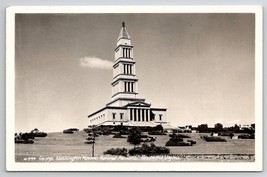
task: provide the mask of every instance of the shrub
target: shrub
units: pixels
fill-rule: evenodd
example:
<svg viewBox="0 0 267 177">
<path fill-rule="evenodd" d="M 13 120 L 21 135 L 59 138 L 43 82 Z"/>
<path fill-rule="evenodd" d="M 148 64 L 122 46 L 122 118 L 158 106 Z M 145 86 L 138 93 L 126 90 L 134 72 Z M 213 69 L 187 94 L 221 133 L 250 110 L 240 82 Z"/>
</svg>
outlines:
<svg viewBox="0 0 267 177">
<path fill-rule="evenodd" d="M 170 153 L 170 149 L 165 147 L 157 146 L 156 146 L 152 143 L 151 142 L 150 146 L 146 144 L 142 144 L 142 146 L 141 147 L 137 147 L 129 150 L 129 154 L 133 156 L 134 155 L 143 155 L 147 156 L 160 155 L 166 155 Z"/>
<path fill-rule="evenodd" d="M 169 136 L 173 138 L 190 138 L 192 137 L 182 134 L 170 134 Z"/>
<path fill-rule="evenodd" d="M 156 141 L 156 137 L 147 136 L 146 134 L 146 136 L 141 138 L 141 142 L 155 142 Z"/>
<path fill-rule="evenodd" d="M 177 142 L 182 142 L 184 140 L 181 138 L 170 138 L 170 141 Z"/>
<path fill-rule="evenodd" d="M 125 148 L 115 148 L 117 149 L 112 148 L 104 152 L 105 156 L 107 154 L 114 155 L 118 155 L 127 156 L 127 149 Z"/>
<path fill-rule="evenodd" d="M 217 137 L 203 136 L 202 138 L 207 142 L 227 142 L 224 138 L 218 137 Z"/>
<path fill-rule="evenodd" d="M 77 128 L 69 128 L 68 130 L 74 131 L 78 132 L 80 130 Z"/>
<path fill-rule="evenodd" d="M 151 135 L 166 135 L 166 133 L 160 131 L 156 131 L 152 130 L 153 131 L 149 131 L 148 134 Z"/>
<path fill-rule="evenodd" d="M 180 141 L 173 141 L 169 140 L 168 143 L 167 141 L 165 146 L 192 146 L 192 143 L 188 142 Z"/>
<path fill-rule="evenodd" d="M 15 143 L 18 144 L 32 144 L 35 142 L 32 140 L 15 140 Z"/>
<path fill-rule="evenodd" d="M 123 135 L 128 135 L 129 133 L 129 131 L 127 130 L 120 130 L 120 134 Z"/>
<path fill-rule="evenodd" d="M 35 138 L 36 137 L 46 137 L 47 135 L 47 133 L 42 132 L 38 132 L 33 134 Z"/>
<path fill-rule="evenodd" d="M 196 144 L 196 141 L 192 140 L 188 140 L 186 141 L 192 144 L 190 145 Z"/>
<path fill-rule="evenodd" d="M 255 134 L 241 134 L 243 135 L 239 135 L 238 138 L 239 139 L 255 139 Z"/>
<path fill-rule="evenodd" d="M 125 138 L 127 137 L 123 136 L 119 133 L 117 134 L 116 134 L 112 137 L 115 138 Z"/>
<path fill-rule="evenodd" d="M 160 131 L 163 132 L 163 128 L 162 125 L 157 125 L 155 128 L 156 131 Z"/>
<path fill-rule="evenodd" d="M 141 140 L 141 132 L 139 128 L 135 127 L 132 127 L 134 128 L 130 129 L 128 137 L 128 140 L 127 141 L 132 144 L 136 145 L 140 144 Z"/>
<path fill-rule="evenodd" d="M 30 139 L 34 139 L 34 134 L 32 133 L 24 133 L 20 135 L 20 139 L 25 140 L 26 141 Z"/>
<path fill-rule="evenodd" d="M 68 134 L 73 134 L 73 131 L 72 131 L 68 129 L 64 130 L 63 129 L 63 133 Z"/>
<path fill-rule="evenodd" d="M 88 128 L 84 128 L 83 131 L 87 133 L 90 133 L 91 131 L 92 130 Z"/>
<path fill-rule="evenodd" d="M 128 131 L 128 128 L 126 126 L 120 125 L 116 125 L 118 126 L 114 126 L 113 131 Z"/>
</svg>

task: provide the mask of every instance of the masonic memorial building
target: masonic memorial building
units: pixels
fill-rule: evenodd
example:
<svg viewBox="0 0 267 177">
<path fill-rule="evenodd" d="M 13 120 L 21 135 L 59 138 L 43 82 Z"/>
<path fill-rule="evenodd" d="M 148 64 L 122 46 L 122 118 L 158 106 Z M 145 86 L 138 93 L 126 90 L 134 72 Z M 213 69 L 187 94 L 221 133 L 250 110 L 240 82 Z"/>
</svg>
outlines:
<svg viewBox="0 0 267 177">
<path fill-rule="evenodd" d="M 166 108 L 157 108 L 153 107 L 142 98 L 138 97 L 138 80 L 136 74 L 136 63 L 134 59 L 133 48 L 132 42 L 130 37 L 123 22 L 117 41 L 117 44 L 115 50 L 115 60 L 113 66 L 113 79 L 111 84 L 112 88 L 112 92 L 111 101 L 107 103 L 105 107 L 92 113 L 88 116 L 89 120 L 89 126 L 112 125 L 137 126 L 155 126 L 161 124 L 163 125 L 167 123 L 166 120 Z"/>
</svg>

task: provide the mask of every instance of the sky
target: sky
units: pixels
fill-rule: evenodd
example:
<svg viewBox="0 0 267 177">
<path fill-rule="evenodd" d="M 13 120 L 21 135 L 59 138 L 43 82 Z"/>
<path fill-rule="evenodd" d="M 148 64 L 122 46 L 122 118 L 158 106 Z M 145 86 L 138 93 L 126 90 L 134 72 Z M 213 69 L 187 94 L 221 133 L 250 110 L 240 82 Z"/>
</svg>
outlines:
<svg viewBox="0 0 267 177">
<path fill-rule="evenodd" d="M 114 61 L 114 52 L 122 21 L 125 21 L 127 30 L 134 46 L 134 57 L 138 82 L 139 97 L 143 98 L 154 107 L 167 107 L 167 120 L 172 126 L 195 125 L 206 123 L 212 127 L 217 123 L 221 123 L 225 126 L 230 126 L 236 124 L 250 124 L 255 122 L 254 110 L 255 54 L 255 20 L 254 14 L 196 14 L 17 14 L 15 20 L 15 132 L 28 131 L 37 128 L 41 131 L 52 132 L 61 131 L 70 127 L 85 128 L 88 124 L 88 115 L 93 112 L 104 107 L 111 99 L 112 65 Z"/>
</svg>

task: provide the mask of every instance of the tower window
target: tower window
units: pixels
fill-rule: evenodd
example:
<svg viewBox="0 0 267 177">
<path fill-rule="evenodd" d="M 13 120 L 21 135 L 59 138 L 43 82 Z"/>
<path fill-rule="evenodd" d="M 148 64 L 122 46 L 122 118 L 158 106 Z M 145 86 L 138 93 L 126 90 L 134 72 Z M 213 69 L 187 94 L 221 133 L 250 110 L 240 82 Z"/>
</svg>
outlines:
<svg viewBox="0 0 267 177">
<path fill-rule="evenodd" d="M 112 113 L 113 119 L 117 118 L 116 117 L 116 113 Z"/>
<path fill-rule="evenodd" d="M 131 92 L 131 86 L 130 88 L 131 82 L 128 82 L 128 92 Z"/>
<path fill-rule="evenodd" d="M 122 48 L 123 54 L 123 58 L 131 58 L 131 49 L 129 48 Z"/>
<path fill-rule="evenodd" d="M 132 74 L 132 65 L 130 64 L 123 64 L 123 73 L 126 74 Z"/>
<path fill-rule="evenodd" d="M 123 113 L 120 113 L 120 118 L 122 121 L 123 117 Z"/>
</svg>

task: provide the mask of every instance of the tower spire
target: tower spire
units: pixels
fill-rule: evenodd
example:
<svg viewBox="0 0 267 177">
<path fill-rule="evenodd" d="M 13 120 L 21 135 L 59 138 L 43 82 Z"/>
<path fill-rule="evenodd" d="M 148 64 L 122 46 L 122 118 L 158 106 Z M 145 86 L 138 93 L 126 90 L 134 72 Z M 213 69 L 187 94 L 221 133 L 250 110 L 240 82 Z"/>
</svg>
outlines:
<svg viewBox="0 0 267 177">
<path fill-rule="evenodd" d="M 117 41 L 122 38 L 125 39 L 130 39 L 130 37 L 127 31 L 125 26 L 125 22 L 123 20 L 122 25 L 122 27 L 120 31 L 119 35 L 117 39 Z"/>
</svg>

